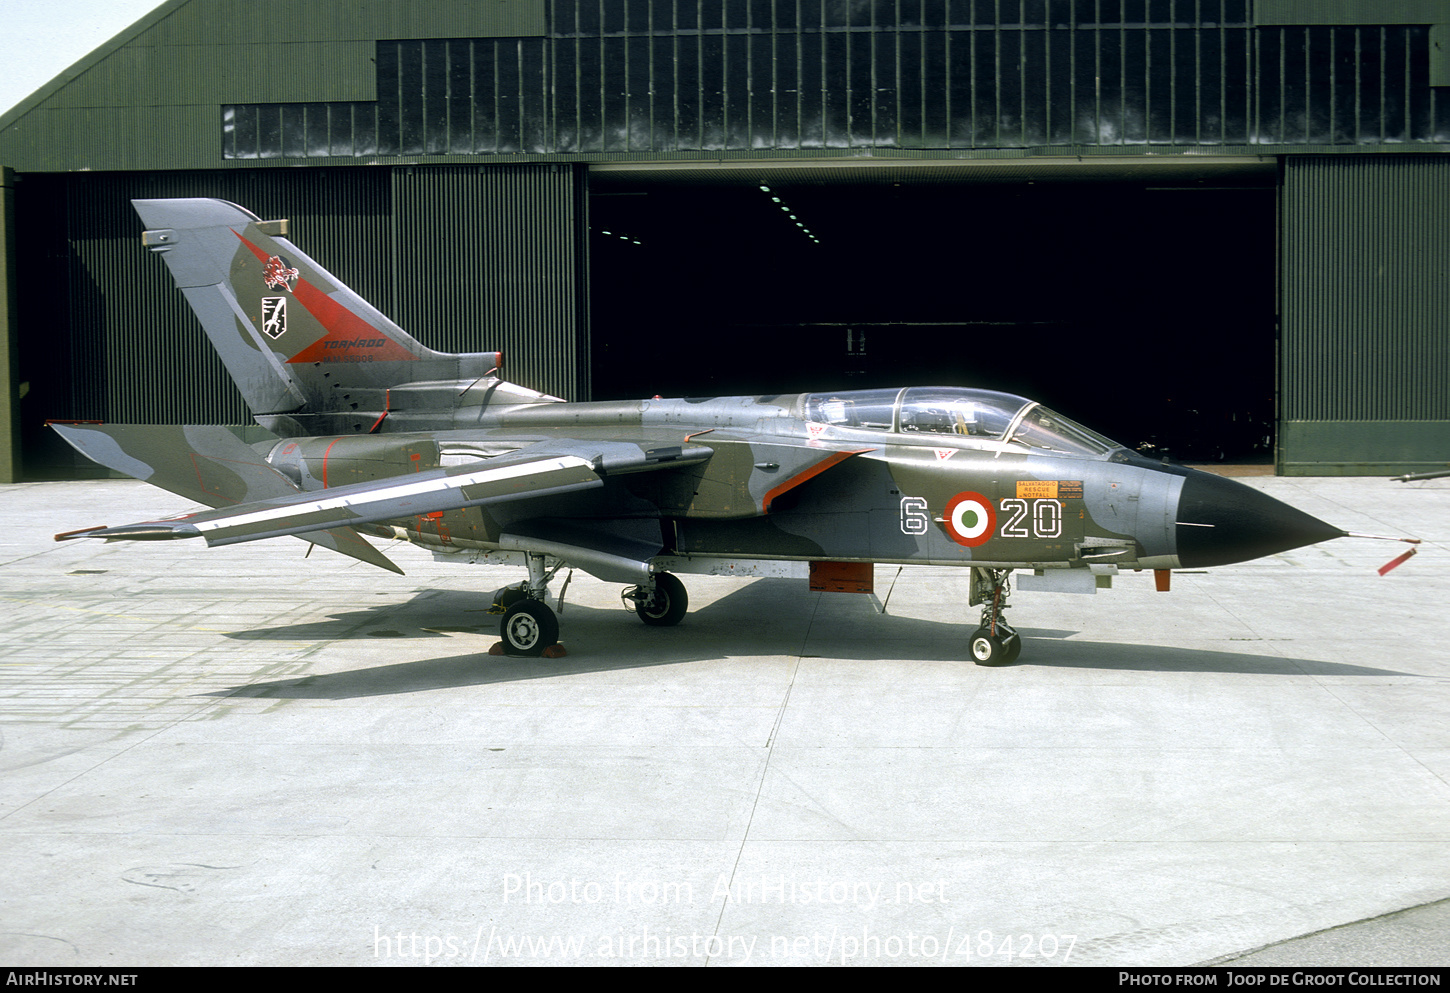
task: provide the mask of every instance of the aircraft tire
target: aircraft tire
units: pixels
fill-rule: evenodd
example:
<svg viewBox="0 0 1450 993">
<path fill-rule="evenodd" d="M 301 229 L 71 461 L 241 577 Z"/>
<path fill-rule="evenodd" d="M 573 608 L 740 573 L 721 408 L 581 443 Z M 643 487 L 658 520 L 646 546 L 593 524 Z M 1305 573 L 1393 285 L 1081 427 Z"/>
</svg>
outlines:
<svg viewBox="0 0 1450 993">
<path fill-rule="evenodd" d="M 688 607 L 688 597 L 683 583 L 670 573 L 660 573 L 655 576 L 655 590 L 653 596 L 647 600 L 636 601 L 636 613 L 645 624 L 652 626 L 672 626 L 678 623 L 686 614 Z"/>
<path fill-rule="evenodd" d="M 994 667 L 1011 664 L 1020 655 L 1021 639 L 1015 632 L 1004 639 L 992 636 L 985 626 L 977 629 L 971 636 L 969 644 L 974 663 L 980 666 Z"/>
<path fill-rule="evenodd" d="M 500 633 L 506 654 L 511 656 L 536 657 L 542 655 L 543 651 L 557 642 L 559 628 L 557 619 L 553 611 L 543 602 L 531 598 L 516 602 L 508 608 L 500 624 Z"/>
</svg>

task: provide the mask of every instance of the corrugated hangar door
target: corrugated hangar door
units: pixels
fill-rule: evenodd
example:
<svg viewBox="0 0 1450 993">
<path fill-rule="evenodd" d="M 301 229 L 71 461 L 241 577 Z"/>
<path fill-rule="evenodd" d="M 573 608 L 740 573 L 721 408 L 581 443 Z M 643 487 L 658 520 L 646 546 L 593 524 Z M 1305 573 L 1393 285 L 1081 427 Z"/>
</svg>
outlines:
<svg viewBox="0 0 1450 993">
<path fill-rule="evenodd" d="M 447 351 L 504 351 L 506 376 L 538 390 L 575 399 L 588 397 L 586 211 L 582 175 L 574 166 L 549 165 L 271 169 L 153 173 L 34 175 L 21 177 L 16 192 L 20 316 L 19 378 L 29 385 L 21 404 L 23 466 L 27 479 L 93 474 L 94 468 L 43 426 L 46 419 L 89 419 L 113 422 L 251 424 L 250 414 L 163 265 L 140 245 L 141 224 L 128 202 L 135 197 L 217 197 L 241 204 L 264 218 L 287 217 L 293 241 L 428 346 Z"/>
<path fill-rule="evenodd" d="M 1396 473 L 1443 468 L 1450 457 L 1450 213 L 1450 163 L 1441 156 L 1298 156 L 1287 159 L 1283 195 L 1283 396 L 1279 470 L 1287 475 Z"/>
<path fill-rule="evenodd" d="M 446 351 L 501 350 L 507 379 L 569 400 L 589 399 L 586 202 L 582 172 L 568 165 L 547 165 L 404 167 L 393 170 L 394 263 L 392 267 L 399 322 L 405 327 L 427 329 L 430 346 Z"/>
<path fill-rule="evenodd" d="M 913 384 L 971 385 L 1022 393 L 1075 417 L 1135 448 L 1192 460 L 1271 460 L 1276 358 L 1276 162 L 1272 159 L 1158 162 L 1142 159 L 848 164 L 807 168 L 760 163 L 704 169 L 597 166 L 591 173 L 592 262 L 595 395 L 601 399 L 637 395 L 768 393 Z"/>
</svg>

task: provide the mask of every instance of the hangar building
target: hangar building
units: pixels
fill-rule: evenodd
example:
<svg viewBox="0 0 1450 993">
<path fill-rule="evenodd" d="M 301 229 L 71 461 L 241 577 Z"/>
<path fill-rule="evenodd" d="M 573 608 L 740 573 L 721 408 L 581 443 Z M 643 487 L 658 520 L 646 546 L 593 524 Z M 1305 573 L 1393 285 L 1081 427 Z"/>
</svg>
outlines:
<svg viewBox="0 0 1450 993">
<path fill-rule="evenodd" d="M 246 409 L 160 262 L 142 249 L 131 197 L 216 196 L 291 222 L 291 238 L 427 345 L 448 351 L 503 350 L 507 379 L 571 399 L 776 392 L 918 383 L 988 386 L 1028 394 L 1127 443 L 1189 459 L 1264 458 L 1285 474 L 1384 473 L 1442 467 L 1450 455 L 1450 5 L 1446 0 L 435 0 L 429 4 L 357 0 L 171 0 L 0 118 L 0 366 L 10 388 L 0 411 L 0 474 L 6 479 L 67 477 L 91 470 L 42 425 L 47 418 L 247 425 Z"/>
</svg>

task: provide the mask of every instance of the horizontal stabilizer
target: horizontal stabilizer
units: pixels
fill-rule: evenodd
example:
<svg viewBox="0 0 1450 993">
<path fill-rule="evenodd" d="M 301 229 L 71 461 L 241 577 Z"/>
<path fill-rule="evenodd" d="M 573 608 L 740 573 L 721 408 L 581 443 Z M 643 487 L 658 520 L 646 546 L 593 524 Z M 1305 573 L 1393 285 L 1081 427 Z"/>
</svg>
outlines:
<svg viewBox="0 0 1450 993">
<path fill-rule="evenodd" d="M 99 464 L 212 508 L 297 493 L 296 485 L 265 462 L 265 458 L 224 426 L 207 426 L 103 424 L 69 424 L 53 421 L 50 426 L 77 450 Z"/>
<path fill-rule="evenodd" d="M 56 422 L 50 426 L 80 452 L 102 465 L 194 501 L 214 508 L 300 494 L 297 486 L 266 463 L 258 453 L 224 426 L 201 426 L 98 424 L 67 424 Z M 399 574 L 403 571 L 350 526 L 305 534 L 304 540 Z M 143 540 L 189 536 L 172 527 L 144 524 L 57 535 L 57 540 L 72 537 Z"/>
</svg>

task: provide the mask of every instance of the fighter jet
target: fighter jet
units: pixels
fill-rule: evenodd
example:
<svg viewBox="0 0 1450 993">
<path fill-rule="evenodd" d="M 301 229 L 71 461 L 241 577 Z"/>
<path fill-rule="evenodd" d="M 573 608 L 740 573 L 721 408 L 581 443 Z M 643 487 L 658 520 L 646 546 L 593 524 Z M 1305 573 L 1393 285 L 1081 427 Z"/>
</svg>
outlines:
<svg viewBox="0 0 1450 993">
<path fill-rule="evenodd" d="M 623 593 L 645 625 L 675 625 L 687 614 L 687 593 L 677 574 L 802 577 L 818 589 L 872 594 L 874 564 L 961 566 L 971 569 L 969 607 L 983 607 L 967 651 L 978 665 L 1003 665 L 1018 658 L 1023 639 L 1003 618 L 1015 570 L 1018 588 L 1093 593 L 1123 570 L 1154 570 L 1163 589 L 1170 571 L 1235 563 L 1346 535 L 1343 531 L 1240 483 L 1189 468 L 1149 460 L 1030 399 L 979 388 L 923 386 L 762 396 L 569 402 L 502 380 L 500 352 L 446 354 L 426 348 L 287 240 L 287 221 L 264 221 L 242 207 L 216 199 L 133 200 L 145 227 L 141 243 L 161 256 L 259 423 L 276 439 L 248 445 L 225 427 L 52 423 L 75 448 L 101 464 L 213 508 L 166 519 L 72 531 L 56 537 L 142 540 L 200 538 L 212 546 L 290 535 L 401 573 L 367 538 L 402 539 L 456 562 L 511 562 L 527 568 L 527 580 L 496 594 L 503 650 L 510 655 L 558 654 L 559 620 L 548 602 L 550 584 L 564 567 L 627 586 Z"/>
</svg>

